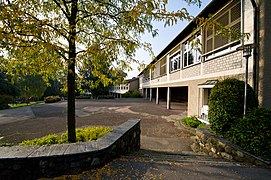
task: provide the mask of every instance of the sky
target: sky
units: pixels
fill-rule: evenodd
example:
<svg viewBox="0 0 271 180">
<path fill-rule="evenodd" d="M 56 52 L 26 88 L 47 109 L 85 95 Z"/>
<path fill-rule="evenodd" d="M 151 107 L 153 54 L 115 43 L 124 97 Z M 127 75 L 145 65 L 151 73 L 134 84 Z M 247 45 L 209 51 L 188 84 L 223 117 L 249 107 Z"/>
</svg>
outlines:
<svg viewBox="0 0 271 180">
<path fill-rule="evenodd" d="M 157 55 L 179 34 L 187 25 L 189 23 L 186 21 L 178 21 L 178 23 L 172 26 L 163 27 L 165 25 L 161 22 L 155 22 L 153 23 L 154 27 L 159 30 L 158 31 L 159 35 L 153 38 L 150 34 L 145 34 L 143 35 L 141 41 L 151 43 L 153 50 L 154 54 Z M 208 4 L 212 0 L 201 0 L 202 2 L 201 6 L 193 5 L 194 4 L 189 5 L 183 0 L 169 0 L 168 3 L 168 10 L 173 11 L 171 10 L 175 11 L 182 8 L 186 8 L 191 15 L 194 16 L 198 15 Z M 139 49 L 136 53 L 136 59 L 138 59 L 147 65 L 148 64 L 152 61 L 152 57 L 149 54 L 149 53 L 141 49 Z M 138 64 L 135 63 L 130 66 L 134 69 L 132 71 L 128 72 L 127 79 L 131 79 L 133 77 L 137 77 L 140 72 L 138 70 Z"/>
</svg>

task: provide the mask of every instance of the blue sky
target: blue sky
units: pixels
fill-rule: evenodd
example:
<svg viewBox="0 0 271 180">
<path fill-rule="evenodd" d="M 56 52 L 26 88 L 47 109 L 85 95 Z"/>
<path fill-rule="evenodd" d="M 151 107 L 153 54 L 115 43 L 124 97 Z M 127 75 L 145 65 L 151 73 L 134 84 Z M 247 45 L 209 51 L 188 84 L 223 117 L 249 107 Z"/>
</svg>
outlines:
<svg viewBox="0 0 271 180">
<path fill-rule="evenodd" d="M 153 38 L 150 34 L 146 34 L 142 36 L 142 41 L 147 42 L 152 44 L 152 47 L 155 55 L 157 55 L 175 38 L 188 23 L 188 22 L 179 21 L 178 23 L 172 26 L 168 27 L 164 27 L 164 24 L 160 22 L 154 22 L 154 27 L 159 30 L 158 33 L 160 34 Z M 190 5 L 190 6 L 185 2 L 182 0 L 169 0 L 168 3 L 168 8 L 170 11 L 172 10 L 176 11 L 177 10 L 185 7 L 191 15 L 195 16 L 212 0 L 202 0 L 201 8 L 195 5 Z M 142 61 L 146 64 L 148 64 L 151 62 L 152 58 L 148 53 L 143 50 L 139 49 L 136 54 L 136 58 Z M 137 70 L 138 64 L 132 64 L 133 71 L 128 72 L 128 79 L 133 77 L 137 77 L 137 76 L 140 72 Z"/>
</svg>

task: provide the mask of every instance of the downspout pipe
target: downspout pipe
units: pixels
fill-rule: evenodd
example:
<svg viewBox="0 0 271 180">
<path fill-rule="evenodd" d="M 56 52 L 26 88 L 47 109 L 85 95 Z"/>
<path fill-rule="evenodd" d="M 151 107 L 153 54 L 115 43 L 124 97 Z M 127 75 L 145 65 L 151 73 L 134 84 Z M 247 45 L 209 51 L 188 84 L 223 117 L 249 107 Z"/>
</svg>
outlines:
<svg viewBox="0 0 271 180">
<path fill-rule="evenodd" d="M 258 78 L 257 74 L 258 72 L 257 65 L 259 57 L 258 56 L 259 38 L 259 13 L 257 5 L 255 1 L 256 0 L 251 0 L 251 3 L 253 7 L 253 13 L 254 35 L 253 44 L 255 45 L 253 49 L 253 88 L 255 92 L 257 97 L 258 97 Z"/>
</svg>

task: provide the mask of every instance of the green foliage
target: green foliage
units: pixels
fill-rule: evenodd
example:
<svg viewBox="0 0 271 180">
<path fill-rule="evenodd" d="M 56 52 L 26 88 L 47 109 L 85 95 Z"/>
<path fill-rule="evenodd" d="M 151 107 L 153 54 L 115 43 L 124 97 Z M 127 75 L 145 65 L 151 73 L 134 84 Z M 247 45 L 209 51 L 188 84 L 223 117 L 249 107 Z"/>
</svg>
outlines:
<svg viewBox="0 0 271 180">
<path fill-rule="evenodd" d="M 209 99 L 209 108 L 208 117 L 210 122 L 210 126 L 213 131 L 218 134 L 223 136 L 231 127 L 237 120 L 243 116 L 244 100 L 244 86 L 245 86 L 244 82 L 233 78 L 229 78 L 222 81 L 218 81 L 212 90 Z M 247 111 L 252 110 L 258 106 L 258 101 L 252 88 L 248 84 L 247 99 Z"/>
<path fill-rule="evenodd" d="M 0 147 L 10 147 L 15 145 L 12 143 L 0 142 Z"/>
<path fill-rule="evenodd" d="M 0 109 L 6 109 L 10 107 L 7 105 L 13 102 L 13 97 L 9 95 L 0 95 Z"/>
<path fill-rule="evenodd" d="M 61 92 L 60 90 L 62 86 L 61 85 L 59 81 L 58 80 L 50 79 L 49 80 L 49 85 L 44 93 L 44 95 L 45 97 L 50 96 L 58 96 L 62 93 Z"/>
<path fill-rule="evenodd" d="M 89 127 L 87 128 L 83 128 L 85 129 L 80 128 L 76 128 L 76 142 L 81 142 L 94 141 L 103 136 L 107 133 L 112 130 L 111 128 L 103 127 Z M 61 143 L 68 143 L 68 132 L 61 134 Z"/>
<path fill-rule="evenodd" d="M 51 134 L 45 137 L 39 138 L 38 138 L 31 140 L 26 140 L 20 143 L 20 145 L 24 146 L 31 145 L 37 145 L 41 146 L 42 145 L 57 144 L 59 143 L 59 137 L 55 134 Z"/>
<path fill-rule="evenodd" d="M 94 66 L 91 59 L 87 58 L 86 60 L 85 58 L 82 64 L 79 68 L 77 82 L 77 86 L 84 91 L 89 92 L 91 92 L 95 99 L 97 96 L 104 95 L 108 95 L 109 93 L 109 85 L 111 85 L 116 82 L 122 81 L 126 76 L 127 74 L 122 71 L 119 69 L 112 69 L 110 63 L 105 61 L 101 59 L 100 60 L 99 66 Z"/>
<path fill-rule="evenodd" d="M 240 146 L 249 152 L 250 152 L 255 155 L 261 156 L 269 160 L 271 160 L 271 152 L 270 154 L 271 146 L 271 111 L 261 108 L 256 108 L 250 112 L 243 118 L 239 118 L 237 122 L 233 125 L 227 134 L 227 138 Z"/>
<path fill-rule="evenodd" d="M 9 104 L 11 108 L 17 108 L 21 107 L 30 106 L 36 104 L 44 104 L 44 102 L 42 101 L 38 101 L 40 102 L 35 102 L 25 103 L 13 104 Z"/>
<path fill-rule="evenodd" d="M 194 116 L 190 117 L 187 117 L 182 119 L 182 123 L 183 122 L 187 125 L 193 128 L 196 128 L 204 126 L 203 125 L 203 123 L 202 123 Z"/>
<path fill-rule="evenodd" d="M 103 136 L 107 133 L 112 130 L 111 128 L 103 127 L 88 127 L 83 129 L 81 128 L 77 128 L 76 131 L 76 142 L 83 142 L 94 141 Z M 55 134 L 51 134 L 47 136 L 41 138 L 37 138 L 32 140 L 26 140 L 20 143 L 20 145 L 24 146 L 31 145 L 42 145 L 59 144 L 68 143 L 68 132 L 66 132 L 61 135 L 62 136 L 58 136 Z"/>
<path fill-rule="evenodd" d="M 22 77 L 17 80 L 17 84 L 19 88 L 21 97 L 23 97 L 28 100 L 31 97 L 40 98 L 42 97 L 44 93 L 47 88 L 46 82 L 45 82 L 41 76 L 37 75 L 27 75 Z"/>
<path fill-rule="evenodd" d="M 45 103 L 52 103 L 61 101 L 61 98 L 58 96 L 49 96 L 44 98 Z"/>
<path fill-rule="evenodd" d="M 15 97 L 19 95 L 19 91 L 17 86 L 13 83 L 12 82 L 11 77 L 9 76 L 4 72 L 0 70 L 0 95 L 9 95 Z M 1 64 L 1 60 L 0 62 Z"/>
<path fill-rule="evenodd" d="M 121 97 L 128 98 L 142 98 L 142 96 L 140 92 L 138 91 L 140 90 L 132 90 L 134 91 L 129 91 L 122 95 L 124 96 Z"/>
</svg>

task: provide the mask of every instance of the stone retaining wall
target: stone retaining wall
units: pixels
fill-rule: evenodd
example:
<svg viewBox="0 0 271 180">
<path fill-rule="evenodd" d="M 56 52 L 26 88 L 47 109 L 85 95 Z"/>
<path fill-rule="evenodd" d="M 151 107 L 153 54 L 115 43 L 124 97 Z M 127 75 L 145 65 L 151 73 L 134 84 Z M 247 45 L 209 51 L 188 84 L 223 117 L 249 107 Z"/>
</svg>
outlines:
<svg viewBox="0 0 271 180">
<path fill-rule="evenodd" d="M 89 142 L 42 146 L 22 146 L 0 147 L 0 179 L 35 179 L 41 177 L 52 177 L 64 174 L 79 173 L 85 170 L 104 165 L 105 163 L 122 154 L 141 149 L 140 148 L 140 120 L 136 119 L 131 119 L 116 128 L 94 142 Z"/>
<path fill-rule="evenodd" d="M 224 139 L 220 138 L 206 130 L 207 129 L 196 129 L 196 134 L 193 138 L 194 143 L 190 146 L 194 152 L 203 152 L 210 155 L 210 156 L 223 158 L 229 160 L 234 160 L 240 162 L 244 162 L 262 166 L 266 167 L 270 167 L 271 163 L 242 150 L 240 147 Z"/>
</svg>

